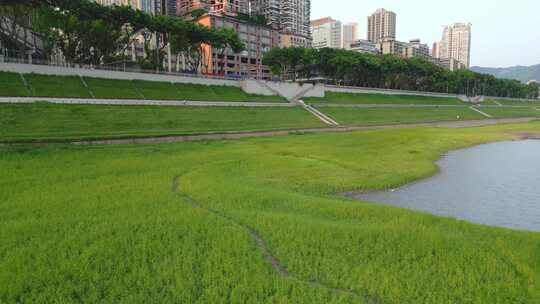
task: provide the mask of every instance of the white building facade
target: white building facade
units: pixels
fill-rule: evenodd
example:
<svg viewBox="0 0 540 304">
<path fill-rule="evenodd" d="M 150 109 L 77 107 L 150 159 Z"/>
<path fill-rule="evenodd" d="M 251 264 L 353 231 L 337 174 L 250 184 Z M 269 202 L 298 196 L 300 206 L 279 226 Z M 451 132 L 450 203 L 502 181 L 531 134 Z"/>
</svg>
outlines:
<svg viewBox="0 0 540 304">
<path fill-rule="evenodd" d="M 342 48 L 343 44 L 342 37 L 342 23 L 329 17 L 311 21 L 312 47 L 317 49 L 324 48 Z"/>
<path fill-rule="evenodd" d="M 439 59 L 456 61 L 461 63 L 467 70 L 470 66 L 471 49 L 472 25 L 463 23 L 456 23 L 445 27 L 444 27 L 442 40 L 438 44 L 438 49 L 437 54 Z"/>
</svg>

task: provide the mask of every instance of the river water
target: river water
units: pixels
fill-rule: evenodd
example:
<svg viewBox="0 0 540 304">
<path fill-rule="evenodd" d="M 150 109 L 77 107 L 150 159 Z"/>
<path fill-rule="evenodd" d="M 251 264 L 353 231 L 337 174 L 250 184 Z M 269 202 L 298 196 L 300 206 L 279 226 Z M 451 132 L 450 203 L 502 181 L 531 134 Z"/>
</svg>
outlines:
<svg viewBox="0 0 540 304">
<path fill-rule="evenodd" d="M 540 140 L 526 140 L 522 141 L 492 143 L 471 148 L 450 152 L 437 163 L 442 172 L 431 178 L 410 184 L 395 190 L 367 193 L 353 194 L 347 195 L 360 200 L 375 202 L 406 208 L 424 211 L 437 215 L 457 218 L 475 223 L 524 230 L 540 231 Z"/>
</svg>

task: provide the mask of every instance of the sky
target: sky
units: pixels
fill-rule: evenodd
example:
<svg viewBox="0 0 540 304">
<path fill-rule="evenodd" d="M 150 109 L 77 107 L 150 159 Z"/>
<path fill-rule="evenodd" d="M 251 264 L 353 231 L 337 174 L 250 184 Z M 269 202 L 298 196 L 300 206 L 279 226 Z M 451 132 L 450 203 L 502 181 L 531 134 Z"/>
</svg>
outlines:
<svg viewBox="0 0 540 304">
<path fill-rule="evenodd" d="M 473 66 L 492 67 L 505 67 L 519 65 L 531 65 L 540 64 L 540 0 L 390 0 L 312 0 L 312 19 L 329 16 L 344 22 L 358 22 L 360 30 L 360 38 L 365 39 L 367 34 L 367 16 L 380 7 L 397 13 L 397 39 L 403 41 L 415 38 L 419 38 L 431 47 L 434 42 L 441 39 L 444 25 L 459 22 L 472 23 L 472 39 L 471 62 Z"/>
</svg>

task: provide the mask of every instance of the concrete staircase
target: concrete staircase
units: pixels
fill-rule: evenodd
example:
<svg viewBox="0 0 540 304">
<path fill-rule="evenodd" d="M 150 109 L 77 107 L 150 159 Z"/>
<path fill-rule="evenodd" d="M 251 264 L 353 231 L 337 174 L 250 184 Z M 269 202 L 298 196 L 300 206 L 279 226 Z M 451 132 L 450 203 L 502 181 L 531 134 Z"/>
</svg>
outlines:
<svg viewBox="0 0 540 304">
<path fill-rule="evenodd" d="M 316 87 L 314 86 L 309 86 L 301 91 L 293 97 L 290 101 L 293 102 L 297 102 L 303 97 L 310 91 L 314 89 Z"/>
<path fill-rule="evenodd" d="M 330 117 L 319 111 L 313 107 L 304 103 L 301 99 L 296 102 L 297 103 L 304 108 L 304 109 L 312 114 L 324 123 L 330 126 L 336 127 L 340 124 L 334 120 Z"/>
<path fill-rule="evenodd" d="M 259 85 L 267 90 L 273 94 L 277 96 L 281 96 L 284 97 L 281 93 L 270 86 L 264 81 L 258 80 L 255 81 L 259 84 Z"/>
</svg>

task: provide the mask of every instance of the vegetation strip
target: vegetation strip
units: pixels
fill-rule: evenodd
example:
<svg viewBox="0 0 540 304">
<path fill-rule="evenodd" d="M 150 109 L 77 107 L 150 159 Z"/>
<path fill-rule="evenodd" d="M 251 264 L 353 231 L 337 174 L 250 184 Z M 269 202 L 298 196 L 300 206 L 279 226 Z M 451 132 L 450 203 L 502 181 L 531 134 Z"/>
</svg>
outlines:
<svg viewBox="0 0 540 304">
<path fill-rule="evenodd" d="M 379 303 L 379 300 L 367 295 L 361 295 L 351 290 L 330 287 L 317 281 L 306 281 L 290 273 L 281 263 L 277 257 L 273 254 L 265 240 L 261 236 L 255 229 L 219 211 L 206 207 L 188 194 L 182 191 L 180 182 L 181 178 L 180 176 L 176 176 L 172 179 L 171 190 L 172 192 L 180 196 L 194 208 L 202 209 L 241 228 L 247 232 L 267 262 L 277 274 L 284 278 L 293 280 L 312 287 L 323 288 L 338 294 L 347 294 L 363 300 L 367 303 Z"/>
</svg>

